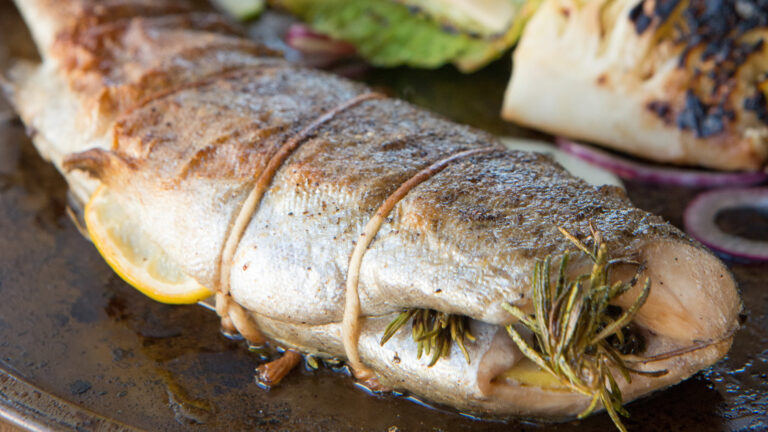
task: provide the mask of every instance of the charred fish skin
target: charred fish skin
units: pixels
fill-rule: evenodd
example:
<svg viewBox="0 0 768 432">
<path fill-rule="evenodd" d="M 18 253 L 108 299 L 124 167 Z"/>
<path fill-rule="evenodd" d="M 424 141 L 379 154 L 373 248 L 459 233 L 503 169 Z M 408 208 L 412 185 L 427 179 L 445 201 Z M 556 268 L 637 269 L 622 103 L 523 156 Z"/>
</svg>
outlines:
<svg viewBox="0 0 768 432">
<path fill-rule="evenodd" d="M 729 349 L 740 305 L 734 281 L 723 264 L 673 226 L 633 206 L 620 191 L 595 188 L 571 176 L 545 156 L 505 151 L 492 135 L 453 123 L 400 101 L 374 96 L 364 86 L 324 73 L 295 67 L 246 41 L 237 42 L 227 27 L 187 10 L 168 9 L 138 0 L 86 1 L 25 0 L 17 2 L 40 46 L 44 64 L 21 66 L 11 72 L 13 101 L 25 122 L 40 131 L 34 143 L 67 173 L 69 184 L 85 198 L 103 185 L 141 225 L 144 233 L 199 282 L 214 289 L 227 279 L 229 298 L 268 338 L 303 352 L 344 358 L 348 348 L 342 340 L 350 257 L 367 223 L 398 188 L 438 161 L 469 152 L 416 185 L 395 204 L 363 256 L 359 270 L 359 357 L 385 386 L 408 391 L 430 400 L 481 414 L 573 416 L 589 405 L 589 397 L 561 390 L 519 384 L 496 378 L 523 359 L 502 328 L 513 320 L 501 307 L 505 301 L 529 309 L 531 301 L 531 271 L 536 260 L 574 250 L 559 228 L 584 238 L 595 228 L 603 234 L 613 256 L 642 262 L 654 288 L 634 321 L 648 336 L 647 357 L 710 340 L 708 346 L 637 368 L 670 370 L 661 378 L 618 379 L 627 401 L 677 382 L 720 359 Z M 428 359 L 417 360 L 415 343 L 403 331 L 382 347 L 378 339 L 389 321 L 406 308 L 424 308 L 467 316 L 476 341 L 467 343 L 470 364 L 455 345 L 447 358 L 430 368 Z M 288 143 L 297 145 L 279 165 L 236 242 L 231 263 L 221 259 L 226 243 L 259 179 Z M 638 294 L 639 286 L 618 302 L 624 306 Z"/>
</svg>

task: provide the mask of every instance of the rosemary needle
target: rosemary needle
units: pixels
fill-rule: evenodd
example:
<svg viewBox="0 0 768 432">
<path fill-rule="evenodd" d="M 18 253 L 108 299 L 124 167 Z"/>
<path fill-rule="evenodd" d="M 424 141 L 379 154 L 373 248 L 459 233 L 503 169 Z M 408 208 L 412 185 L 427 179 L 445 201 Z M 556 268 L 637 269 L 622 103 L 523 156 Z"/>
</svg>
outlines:
<svg viewBox="0 0 768 432">
<path fill-rule="evenodd" d="M 635 286 L 643 268 L 639 263 L 621 259 L 609 259 L 606 245 L 601 234 L 593 229 L 591 237 L 591 247 L 564 229 L 559 228 L 565 237 L 592 261 L 591 272 L 568 279 L 567 274 L 570 254 L 566 253 L 559 260 L 557 279 L 552 283 L 551 274 L 553 265 L 551 255 L 535 262 L 532 280 L 533 314 L 528 314 L 514 305 L 505 303 L 501 306 L 517 319 L 517 323 L 532 331 L 536 343 L 529 344 L 510 323 L 505 329 L 523 354 L 543 370 L 551 374 L 574 391 L 590 397 L 590 404 L 578 417 L 583 418 L 602 405 L 620 431 L 627 432 L 619 416 L 629 416 L 623 405 L 623 396 L 613 374 L 615 369 L 629 383 L 633 374 L 655 377 L 665 375 L 667 371 L 639 371 L 626 365 L 624 355 L 641 344 L 631 332 L 631 322 L 648 297 L 651 286 L 650 279 L 645 281 L 638 296 L 625 311 L 618 313 L 611 302 Z M 469 329 L 469 317 L 424 309 L 413 308 L 403 311 L 388 324 L 380 341 L 382 346 L 410 321 L 412 328 L 411 335 L 417 346 L 417 359 L 424 355 L 430 356 L 429 367 L 449 355 L 452 344 L 456 343 L 469 363 L 470 357 L 464 342 L 475 340 Z M 617 263 L 637 264 L 638 270 L 630 281 L 610 284 L 610 268 Z"/>
<path fill-rule="evenodd" d="M 612 264 L 625 261 L 608 259 L 607 247 L 600 233 L 593 230 L 591 248 L 561 227 L 562 234 L 572 242 L 580 252 L 588 256 L 592 262 L 591 272 L 569 280 L 566 276 L 569 257 L 567 253 L 561 258 L 556 283 L 551 283 L 551 256 L 535 262 L 532 282 L 533 314 L 529 315 L 512 304 L 503 305 L 504 309 L 518 319 L 518 323 L 531 331 L 535 337 L 535 344 L 529 344 L 517 331 L 512 324 L 505 326 L 508 333 L 524 355 L 545 371 L 551 374 L 574 391 L 591 397 L 590 405 L 578 416 L 582 418 L 593 412 L 601 403 L 619 430 L 627 431 L 619 416 L 629 416 L 623 405 L 623 397 L 612 371 L 617 370 L 626 381 L 631 382 L 631 375 L 662 376 L 668 371 L 638 371 L 627 366 L 623 358 L 622 347 L 633 339 L 624 334 L 635 315 L 645 302 L 649 294 L 651 286 L 650 279 L 645 281 L 640 293 L 629 307 L 617 317 L 612 311 L 611 302 L 634 286 L 638 279 L 641 267 L 631 281 L 610 284 L 610 268 Z"/>
<path fill-rule="evenodd" d="M 407 323 L 411 320 L 412 328 L 412 338 L 417 344 L 417 358 L 421 358 L 422 354 L 430 356 L 429 367 L 433 366 L 439 359 L 448 357 L 452 346 L 455 342 L 469 364 L 470 357 L 466 347 L 466 340 L 472 341 L 476 340 L 469 330 L 469 318 L 462 315 L 450 314 L 428 309 L 419 309 L 415 308 L 404 311 L 391 321 L 385 330 L 380 342 L 382 346 Z"/>
</svg>

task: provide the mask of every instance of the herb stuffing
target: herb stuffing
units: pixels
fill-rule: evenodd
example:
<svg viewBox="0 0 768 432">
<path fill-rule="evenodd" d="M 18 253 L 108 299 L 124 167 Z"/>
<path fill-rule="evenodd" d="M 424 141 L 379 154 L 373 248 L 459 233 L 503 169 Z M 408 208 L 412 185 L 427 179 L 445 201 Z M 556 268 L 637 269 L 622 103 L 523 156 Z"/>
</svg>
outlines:
<svg viewBox="0 0 768 432">
<path fill-rule="evenodd" d="M 591 272 L 569 279 L 566 275 L 570 254 L 564 254 L 560 260 L 556 282 L 551 284 L 551 256 L 536 262 L 532 285 L 534 313 L 529 315 L 516 306 L 505 304 L 504 308 L 519 320 L 520 324 L 534 334 L 534 344 L 527 342 L 513 324 L 506 326 L 508 333 L 526 357 L 574 391 L 592 397 L 591 403 L 578 417 L 583 418 L 594 411 L 601 402 L 620 431 L 627 431 L 618 415 L 627 416 L 620 388 L 614 376 L 614 370 L 619 372 L 630 383 L 633 375 L 660 376 L 667 374 L 666 370 L 648 372 L 634 369 L 627 365 L 624 356 L 636 350 L 639 338 L 632 332 L 627 333 L 630 323 L 649 295 L 651 286 L 650 280 L 646 279 L 640 293 L 629 307 L 617 316 L 615 307 L 610 303 L 629 291 L 637 282 L 641 269 L 640 265 L 634 278 L 628 282 L 610 283 L 610 269 L 615 264 L 629 262 L 625 260 L 609 260 L 606 245 L 599 232 L 592 230 L 592 248 L 565 230 L 560 230 L 583 253 L 589 257 L 593 264 Z"/>
</svg>

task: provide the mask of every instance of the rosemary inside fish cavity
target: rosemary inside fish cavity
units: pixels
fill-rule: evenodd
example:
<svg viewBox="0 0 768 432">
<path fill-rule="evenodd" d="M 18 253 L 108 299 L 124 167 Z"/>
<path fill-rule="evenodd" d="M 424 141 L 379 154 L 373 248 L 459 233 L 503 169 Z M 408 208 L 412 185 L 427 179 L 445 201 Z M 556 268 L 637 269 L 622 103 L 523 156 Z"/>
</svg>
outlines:
<svg viewBox="0 0 768 432">
<path fill-rule="evenodd" d="M 634 317 L 649 296 L 651 285 L 650 279 L 646 279 L 638 295 L 629 307 L 618 315 L 612 302 L 636 285 L 642 269 L 639 263 L 635 276 L 628 282 L 610 282 L 610 270 L 614 264 L 627 263 L 627 260 L 609 260 L 606 244 L 599 232 L 592 230 L 591 247 L 565 230 L 559 229 L 592 263 L 591 272 L 572 278 L 566 277 L 570 254 L 566 253 L 560 259 L 557 278 L 553 284 L 551 276 L 552 256 L 535 262 L 532 285 L 533 313 L 528 314 L 518 307 L 507 303 L 502 306 L 519 321 L 506 326 L 506 330 L 524 355 L 540 368 L 557 378 L 562 384 L 574 391 L 591 397 L 591 403 L 578 417 L 584 418 L 602 404 L 619 430 L 627 431 L 618 415 L 629 416 L 624 408 L 621 390 L 614 376 L 616 370 L 627 382 L 631 382 L 633 374 L 655 377 L 665 375 L 667 371 L 643 371 L 634 369 L 627 365 L 623 356 L 642 348 L 642 339 L 633 332 L 626 334 Z M 533 343 L 529 343 L 517 330 L 520 325 L 533 333 Z"/>
</svg>

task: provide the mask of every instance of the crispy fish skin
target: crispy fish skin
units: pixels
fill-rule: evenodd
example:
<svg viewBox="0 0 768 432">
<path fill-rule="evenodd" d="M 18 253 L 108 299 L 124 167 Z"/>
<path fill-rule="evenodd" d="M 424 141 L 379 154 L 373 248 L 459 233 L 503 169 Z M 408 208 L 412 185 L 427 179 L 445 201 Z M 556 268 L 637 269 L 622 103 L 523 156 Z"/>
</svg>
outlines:
<svg viewBox="0 0 768 432">
<path fill-rule="evenodd" d="M 202 284 L 216 289 L 222 272 L 230 278 L 232 299 L 244 307 L 266 335 L 287 347 L 314 354 L 344 358 L 341 323 L 350 255 L 362 230 L 377 208 L 403 183 L 434 162 L 465 150 L 492 148 L 493 152 L 461 159 L 412 189 L 395 207 L 362 260 L 359 288 L 363 327 L 358 344 L 363 362 L 375 370 L 382 384 L 475 413 L 571 416 L 587 407 L 590 398 L 563 390 L 525 386 L 495 378 L 523 358 L 501 326 L 513 320 L 500 308 L 503 302 L 530 307 L 530 276 L 535 260 L 574 249 L 557 227 L 583 237 L 592 225 L 603 233 L 613 255 L 642 261 L 655 287 L 634 322 L 647 334 L 647 356 L 687 347 L 698 341 L 713 341 L 705 348 L 640 367 L 649 370 L 668 368 L 670 373 L 660 378 L 618 379 L 627 400 L 675 383 L 722 357 L 730 347 L 740 305 L 734 282 L 724 265 L 678 230 L 657 217 L 633 207 L 620 190 L 588 186 L 543 155 L 507 151 L 489 134 L 456 124 L 395 99 L 368 99 L 340 112 L 316 128 L 282 165 L 245 229 L 230 266 L 220 267 L 222 250 L 233 223 L 256 178 L 279 149 L 307 125 L 337 107 L 370 91 L 365 87 L 324 73 L 300 68 L 228 40 L 227 44 L 204 42 L 231 36 L 206 26 L 170 24 L 197 20 L 159 15 L 130 19 L 123 1 L 112 19 L 103 10 L 96 24 L 74 20 L 62 25 L 58 8 L 88 11 L 88 0 L 65 1 L 27 0 L 18 2 L 41 46 L 44 59 L 42 66 L 20 66 L 11 72 L 13 101 L 26 123 L 38 130 L 34 143 L 67 173 L 68 182 L 84 198 L 104 184 L 153 241 Z M 470 364 L 454 346 L 450 356 L 428 369 L 426 359 L 416 360 L 416 345 L 404 330 L 382 347 L 378 342 L 386 324 L 404 308 L 428 308 L 468 316 L 477 341 L 468 343 Z M 100 34 L 93 26 L 110 26 L 108 54 L 85 34 Z M 80 58 L 110 58 L 103 67 L 66 60 L 76 48 Z M 137 85 L 152 74 L 157 87 Z M 620 300 L 626 303 L 636 296 L 637 287 Z M 53 21 L 59 35 L 48 39 Z M 219 52 L 231 59 L 218 63 Z M 137 14 L 147 13 L 138 1 Z"/>
</svg>

